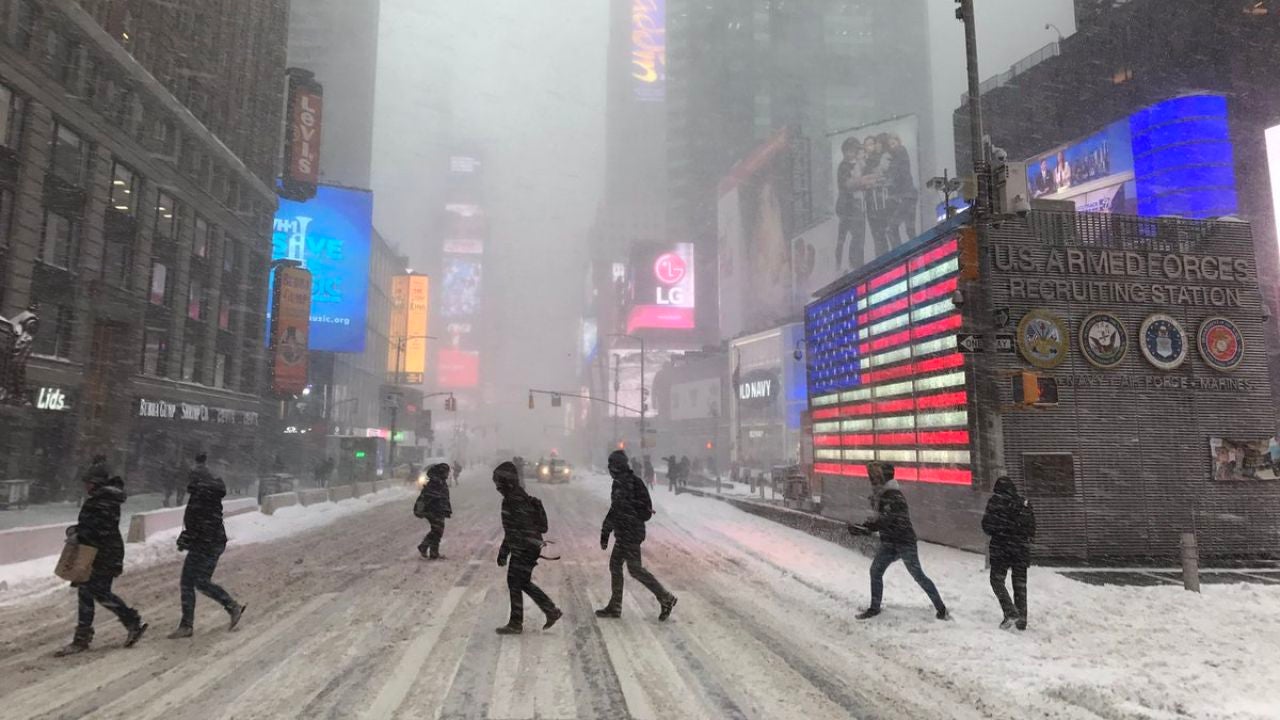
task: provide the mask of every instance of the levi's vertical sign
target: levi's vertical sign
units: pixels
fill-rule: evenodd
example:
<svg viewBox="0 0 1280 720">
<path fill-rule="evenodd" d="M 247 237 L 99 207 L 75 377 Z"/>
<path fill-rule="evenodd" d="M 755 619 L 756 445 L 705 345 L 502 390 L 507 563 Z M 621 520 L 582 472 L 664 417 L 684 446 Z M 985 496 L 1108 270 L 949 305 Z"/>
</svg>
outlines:
<svg viewBox="0 0 1280 720">
<path fill-rule="evenodd" d="M 285 163 L 281 194 L 287 198 L 304 201 L 314 197 L 320 174 L 320 151 L 322 135 L 323 101 L 323 88 L 309 71 L 293 68 L 288 71 L 288 101 L 286 122 Z"/>
</svg>

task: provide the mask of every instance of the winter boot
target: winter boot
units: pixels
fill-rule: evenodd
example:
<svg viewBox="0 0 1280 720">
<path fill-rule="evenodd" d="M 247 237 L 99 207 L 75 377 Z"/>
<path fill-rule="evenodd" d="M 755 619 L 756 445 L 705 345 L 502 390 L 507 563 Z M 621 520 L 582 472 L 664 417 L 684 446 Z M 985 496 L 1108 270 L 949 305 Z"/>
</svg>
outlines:
<svg viewBox="0 0 1280 720">
<path fill-rule="evenodd" d="M 674 595 L 669 595 L 667 599 L 660 604 L 660 609 L 659 621 L 665 621 L 670 617 L 671 613 L 677 602 L 678 598 Z"/>
<path fill-rule="evenodd" d="M 596 610 L 595 615 L 601 618 L 607 618 L 616 619 L 621 617 L 621 607 L 607 606 L 606 607 Z"/>
<path fill-rule="evenodd" d="M 494 631 L 500 635 L 517 635 L 522 633 L 522 626 L 509 623 L 506 625 L 498 628 Z"/>
<path fill-rule="evenodd" d="M 557 608 L 554 608 L 548 612 L 546 616 L 546 621 L 543 628 L 544 630 L 548 630 L 560 620 L 563 616 L 563 611 Z"/>
<path fill-rule="evenodd" d="M 167 635 L 166 638 L 172 640 L 189 638 L 193 637 L 193 628 L 189 626 L 179 625 L 176 629 Z"/>
<path fill-rule="evenodd" d="M 1016 618 L 1012 616 L 1006 616 L 1000 624 L 999 627 L 1002 630 L 1006 630 L 1011 629 L 1014 625 Z"/>
<path fill-rule="evenodd" d="M 945 607 L 943 607 L 936 610 L 936 619 L 943 621 L 948 621 L 952 619 L 949 613 Z"/>
<path fill-rule="evenodd" d="M 240 621 L 243 614 L 247 607 L 247 604 L 241 604 L 229 611 L 230 619 L 228 631 L 234 631 Z"/>
<path fill-rule="evenodd" d="M 94 636 L 94 630 L 90 628 L 83 629 L 77 628 L 71 643 L 61 648 L 54 653 L 54 657 L 64 657 L 84 652 L 90 649 L 90 646 Z"/>
<path fill-rule="evenodd" d="M 1017 630 L 1021 631 L 1025 631 L 1027 628 L 1027 619 L 1024 617 L 1018 617 L 1015 624 Z"/>
<path fill-rule="evenodd" d="M 147 623 L 139 621 L 138 623 L 128 629 L 128 632 L 124 647 L 128 648 L 134 646 L 141 638 L 148 627 Z"/>
<path fill-rule="evenodd" d="M 854 617 L 859 620 L 865 620 L 873 618 L 879 615 L 882 611 L 878 608 L 868 608 Z"/>
</svg>

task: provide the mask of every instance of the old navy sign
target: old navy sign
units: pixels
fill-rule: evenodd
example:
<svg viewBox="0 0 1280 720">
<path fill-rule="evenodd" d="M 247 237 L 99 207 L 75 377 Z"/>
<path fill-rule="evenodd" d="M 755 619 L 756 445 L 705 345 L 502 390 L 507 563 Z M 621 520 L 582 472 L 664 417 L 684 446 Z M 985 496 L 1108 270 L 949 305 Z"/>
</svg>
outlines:
<svg viewBox="0 0 1280 720">
<path fill-rule="evenodd" d="M 148 418 L 254 426 L 258 426 L 258 412 L 244 411 L 225 408 L 212 407 L 201 404 L 181 402 L 173 402 L 140 398 L 138 402 L 138 416 Z"/>
<path fill-rule="evenodd" d="M 778 393 L 778 379 L 776 374 L 768 371 L 756 371 L 747 374 L 738 382 L 736 390 L 739 402 L 746 404 L 764 404 L 774 400 Z"/>
</svg>

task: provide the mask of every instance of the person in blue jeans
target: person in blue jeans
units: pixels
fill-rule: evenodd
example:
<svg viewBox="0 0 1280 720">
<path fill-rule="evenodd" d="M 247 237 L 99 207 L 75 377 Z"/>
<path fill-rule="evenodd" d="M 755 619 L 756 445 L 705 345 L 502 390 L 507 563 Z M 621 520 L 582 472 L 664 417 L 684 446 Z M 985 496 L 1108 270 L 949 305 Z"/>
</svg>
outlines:
<svg viewBox="0 0 1280 720">
<path fill-rule="evenodd" d="M 873 505 L 876 510 L 876 517 L 860 528 L 862 533 L 879 532 L 880 543 L 870 568 L 871 602 L 869 607 L 855 617 L 860 620 L 870 619 L 880 614 L 883 592 L 883 574 L 894 561 L 901 560 L 912 577 L 926 593 L 936 610 L 936 617 L 940 620 L 950 619 L 947 609 L 935 585 L 923 571 L 918 555 L 917 540 L 910 517 L 908 504 L 894 475 L 894 468 L 891 464 L 872 462 L 867 467 L 873 490 Z"/>
<path fill-rule="evenodd" d="M 235 630 L 247 606 L 235 601 L 228 592 L 211 579 L 226 547 L 227 539 L 223 519 L 222 499 L 226 496 L 225 484 L 208 470 L 206 454 L 202 453 L 196 457 L 196 465 L 190 472 L 187 490 L 189 497 L 184 516 L 184 529 L 177 540 L 178 550 L 188 552 L 180 577 L 181 620 L 178 628 L 168 635 L 168 640 L 193 637 L 194 615 L 197 590 L 220 604 L 229 615 L 229 630 Z"/>
</svg>

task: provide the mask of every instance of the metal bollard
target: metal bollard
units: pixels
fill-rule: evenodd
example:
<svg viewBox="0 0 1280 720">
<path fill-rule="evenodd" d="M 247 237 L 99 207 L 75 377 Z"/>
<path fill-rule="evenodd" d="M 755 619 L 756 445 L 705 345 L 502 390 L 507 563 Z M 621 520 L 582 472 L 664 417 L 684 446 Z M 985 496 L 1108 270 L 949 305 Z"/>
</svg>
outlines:
<svg viewBox="0 0 1280 720">
<path fill-rule="evenodd" d="M 1199 593 L 1200 587 L 1198 564 L 1198 550 L 1196 534 L 1192 531 L 1181 534 L 1181 553 L 1184 589 Z"/>
</svg>

